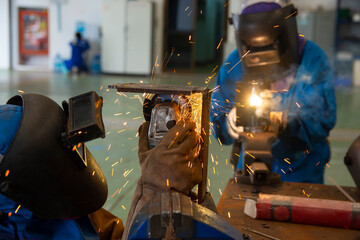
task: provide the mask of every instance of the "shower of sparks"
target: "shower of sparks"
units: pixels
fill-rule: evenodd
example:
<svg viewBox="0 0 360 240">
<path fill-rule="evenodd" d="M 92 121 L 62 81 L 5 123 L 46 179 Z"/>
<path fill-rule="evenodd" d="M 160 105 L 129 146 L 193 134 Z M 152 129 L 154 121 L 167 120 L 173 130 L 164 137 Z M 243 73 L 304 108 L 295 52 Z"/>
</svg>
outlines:
<svg viewBox="0 0 360 240">
<path fill-rule="evenodd" d="M 113 167 L 119 163 L 120 162 L 115 162 L 115 163 L 111 165 Z"/>
<path fill-rule="evenodd" d="M 138 147 L 137 145 L 136 147 L 131 150 L 132 151 L 136 150 Z"/>
<path fill-rule="evenodd" d="M 219 84 L 218 86 L 217 86 L 209 91 L 209 93 L 219 90 L 220 86 Z"/>
<path fill-rule="evenodd" d="M 299 35 L 300 37 L 304 37 L 304 35 L 300 34 Z"/>
<path fill-rule="evenodd" d="M 300 108 L 301 108 L 300 104 L 297 102 L 296 101 L 296 105 Z"/>
<path fill-rule="evenodd" d="M 203 13 L 201 9 L 200 12 L 201 15 Z"/>
<path fill-rule="evenodd" d="M 282 168 L 281 170 L 285 175 L 286 173 Z"/>
<path fill-rule="evenodd" d="M 216 66 L 212 71 L 212 73 L 215 72 L 215 71 L 218 67 L 220 65 L 216 65 Z"/>
<path fill-rule="evenodd" d="M 286 17 L 284 18 L 287 19 L 293 15 L 297 13 L 297 11 L 294 11 L 293 13 Z"/>
<path fill-rule="evenodd" d="M 214 159 L 212 154 L 210 154 L 212 161 L 213 163 L 214 161 Z"/>
<path fill-rule="evenodd" d="M 188 38 L 189 40 L 190 42 L 192 37 L 190 34 Z"/>
<path fill-rule="evenodd" d="M 168 188 L 169 186 L 169 179 L 166 179 L 166 184 Z"/>
<path fill-rule="evenodd" d="M 214 176 L 216 174 L 215 169 L 215 167 L 213 167 Z"/>
<path fill-rule="evenodd" d="M 254 172 L 255 171 L 250 168 L 252 167 L 247 164 L 245 164 L 248 170 L 250 170 L 252 172 L 249 174 L 254 173 Z"/>
<path fill-rule="evenodd" d="M 105 160 L 106 162 L 109 158 L 109 155 Z"/>
<path fill-rule="evenodd" d="M 125 211 L 126 209 L 124 205 L 123 204 L 122 207 Z"/>
<path fill-rule="evenodd" d="M 326 165 L 328 168 L 331 168 L 329 164 L 327 162 Z"/>
<path fill-rule="evenodd" d="M 112 199 L 120 189 L 121 192 L 121 188 L 119 189 L 117 189 L 113 194 L 111 197 Z M 120 192 L 119 191 L 119 193 L 120 193 Z"/>
<path fill-rule="evenodd" d="M 11 217 L 12 213 L 13 212 L 9 212 L 8 215 L 8 217 Z"/>
<path fill-rule="evenodd" d="M 219 189 L 220 197 L 222 194 L 222 192 L 220 188 Z"/>
<path fill-rule="evenodd" d="M 111 147 L 111 144 L 109 144 L 108 149 L 109 151 Z"/>
<path fill-rule="evenodd" d="M 132 119 L 134 120 L 142 118 L 140 115 L 139 117 L 136 117 Z"/>
<path fill-rule="evenodd" d="M 20 93 L 24 93 L 24 91 L 20 90 L 17 91 Z"/>
<path fill-rule="evenodd" d="M 102 85 L 100 88 L 100 92 L 103 88 L 103 87 Z"/>
<path fill-rule="evenodd" d="M 230 212 L 228 212 L 228 218 L 231 218 Z"/>
<path fill-rule="evenodd" d="M 15 211 L 15 213 L 17 213 L 21 206 L 20 204 Z"/>
<path fill-rule="evenodd" d="M 132 169 L 130 170 L 126 170 L 123 175 L 125 178 L 134 170 Z"/>
<path fill-rule="evenodd" d="M 280 25 L 276 25 L 272 27 L 277 28 L 280 27 L 278 26 Z"/>
<path fill-rule="evenodd" d="M 249 49 L 241 58 L 227 73 L 228 73 L 234 69 L 232 68 L 235 68 L 243 59 L 250 51 Z"/>
<path fill-rule="evenodd" d="M 317 166 L 321 163 L 319 162 L 315 165 Z"/>
<path fill-rule="evenodd" d="M 187 16 L 190 16 L 192 12 L 191 10 Z"/>
<path fill-rule="evenodd" d="M 229 4 L 231 0 L 230 0 L 223 6 L 225 7 Z"/>
<path fill-rule="evenodd" d="M 93 177 L 95 175 L 95 171 L 93 171 L 92 174 Z"/>
<path fill-rule="evenodd" d="M 244 152 L 250 156 L 255 159 L 255 155 L 254 157 L 253 155 L 246 151 Z"/>
<path fill-rule="evenodd" d="M 291 164 L 289 160 L 291 159 L 288 158 L 286 158 L 283 160 L 289 164 Z"/>
<path fill-rule="evenodd" d="M 220 49 L 218 48 L 220 47 L 223 40 L 223 39 L 222 37 L 216 49 Z"/>
<path fill-rule="evenodd" d="M 222 145 L 222 143 L 218 137 L 219 144 Z"/>
<path fill-rule="evenodd" d="M 112 171 L 111 176 L 113 176 L 114 170 L 114 168 L 112 168 Z"/>
<path fill-rule="evenodd" d="M 125 184 L 124 184 L 122 188 L 125 188 L 126 184 L 127 185 L 129 181 L 128 179 Z"/>
<path fill-rule="evenodd" d="M 10 172 L 9 168 L 7 171 L 6 169 L 5 176 L 6 177 L 8 177 Z"/>
<path fill-rule="evenodd" d="M 118 131 L 116 132 L 119 133 L 126 131 L 126 129 L 123 129 Z"/>
<path fill-rule="evenodd" d="M 185 9 L 185 12 L 191 7 L 187 6 Z"/>
</svg>

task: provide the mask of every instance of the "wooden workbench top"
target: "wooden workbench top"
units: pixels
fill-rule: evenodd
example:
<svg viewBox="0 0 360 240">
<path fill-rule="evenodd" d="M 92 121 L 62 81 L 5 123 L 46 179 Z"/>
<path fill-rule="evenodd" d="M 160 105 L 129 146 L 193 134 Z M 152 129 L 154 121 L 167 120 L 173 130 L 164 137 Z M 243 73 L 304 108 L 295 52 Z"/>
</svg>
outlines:
<svg viewBox="0 0 360 240">
<path fill-rule="evenodd" d="M 308 197 L 337 200 L 350 201 L 334 186 L 316 184 L 283 182 L 278 187 L 270 186 L 266 186 L 256 187 L 252 185 L 241 184 L 234 182 L 234 179 L 230 179 L 222 195 L 217 207 L 218 213 L 241 232 L 250 234 L 253 240 L 262 239 L 272 239 L 250 231 L 253 230 L 270 236 L 274 239 L 324 239 L 342 239 L 351 240 L 360 239 L 360 231 L 347 229 L 326 227 L 291 223 L 254 219 L 244 214 L 245 199 L 249 197 L 257 197 L 259 192 L 269 194 L 273 194 L 303 197 Z M 360 193 L 357 188 L 351 187 L 342 187 L 355 201 L 360 202 Z M 239 198 L 240 193 L 241 199 Z"/>
</svg>

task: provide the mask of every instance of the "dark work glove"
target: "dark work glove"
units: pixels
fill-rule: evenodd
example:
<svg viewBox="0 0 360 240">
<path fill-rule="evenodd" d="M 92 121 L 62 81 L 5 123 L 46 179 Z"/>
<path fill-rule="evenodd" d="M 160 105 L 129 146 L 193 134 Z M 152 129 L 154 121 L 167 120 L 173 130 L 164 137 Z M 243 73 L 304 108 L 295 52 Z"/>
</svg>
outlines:
<svg viewBox="0 0 360 240">
<path fill-rule="evenodd" d="M 270 127 L 271 129 L 276 135 L 277 136 L 281 135 L 284 131 L 287 125 L 287 113 L 286 111 L 282 112 L 277 112 L 273 111 L 271 112 L 270 113 Z"/>
<path fill-rule="evenodd" d="M 137 184 L 125 228 L 125 233 L 122 239 L 127 239 L 131 225 L 134 219 L 143 206 L 157 195 L 170 190 L 174 190 L 184 194 L 189 195 L 192 188 L 202 180 L 202 168 L 199 160 L 200 138 L 198 134 L 195 130 L 195 123 L 188 119 L 181 120 L 172 128 L 168 132 L 157 146 L 151 149 L 149 148 L 148 135 L 149 122 L 143 123 L 139 129 L 139 158 L 141 169 L 141 176 Z"/>
</svg>

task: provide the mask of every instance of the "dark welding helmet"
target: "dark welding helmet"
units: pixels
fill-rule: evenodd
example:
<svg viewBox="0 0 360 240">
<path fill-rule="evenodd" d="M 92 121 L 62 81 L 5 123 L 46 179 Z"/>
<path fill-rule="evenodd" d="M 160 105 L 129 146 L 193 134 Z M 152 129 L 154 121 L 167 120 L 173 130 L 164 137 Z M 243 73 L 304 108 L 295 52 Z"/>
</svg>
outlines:
<svg viewBox="0 0 360 240">
<path fill-rule="evenodd" d="M 108 195 L 107 184 L 103 173 L 84 143 L 80 142 L 72 146 L 67 143 L 73 143 L 69 129 L 69 123 L 74 122 L 70 119 L 69 108 L 64 111 L 59 105 L 47 97 L 36 94 L 25 94 L 12 97 L 6 104 L 22 106 L 23 112 L 19 128 L 0 164 L 0 193 L 11 199 L 40 217 L 50 219 L 59 218 L 63 219 L 82 216 L 93 212 L 102 207 Z M 91 110 L 91 107 L 86 107 L 88 103 L 97 105 L 102 104 L 92 91 L 88 95 L 73 98 L 66 106 L 74 107 L 76 117 L 72 117 L 78 123 L 85 120 L 89 113 L 79 113 L 80 106 L 85 106 L 81 109 Z M 86 123 L 90 126 L 93 119 L 89 119 Z M 84 141 L 90 140 L 89 136 L 85 137 Z M 91 131 L 91 128 L 85 128 L 85 131 Z M 100 116 L 98 111 L 92 111 Z M 81 135 L 79 130 L 76 135 Z"/>
<path fill-rule="evenodd" d="M 297 10 L 293 5 L 279 4 L 284 1 L 248 0 L 247 4 L 240 14 L 233 14 L 231 21 L 234 24 L 236 40 L 240 58 L 243 57 L 242 64 L 242 68 L 245 74 L 262 74 L 261 78 L 273 81 L 278 80 L 284 74 L 288 74 L 291 69 L 299 63 L 298 48 L 298 33 L 295 15 Z M 248 11 L 253 6 L 263 8 L 263 11 Z M 266 9 L 266 6 L 272 6 L 275 4 L 279 8 L 272 10 Z"/>
</svg>

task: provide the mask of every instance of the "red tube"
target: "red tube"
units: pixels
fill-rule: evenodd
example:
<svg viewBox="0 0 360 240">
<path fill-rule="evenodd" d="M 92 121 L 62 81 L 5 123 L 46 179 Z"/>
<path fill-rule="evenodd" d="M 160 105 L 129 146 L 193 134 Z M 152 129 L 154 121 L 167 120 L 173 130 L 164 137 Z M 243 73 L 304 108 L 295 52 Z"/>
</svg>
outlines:
<svg viewBox="0 0 360 240">
<path fill-rule="evenodd" d="M 309 198 L 293 197 L 278 195 L 272 195 L 262 194 L 256 201 L 248 199 L 245 205 L 245 213 L 255 218 L 261 219 L 290 222 L 315 225 L 319 225 L 335 227 L 356 229 L 360 229 L 360 203 L 356 203 L 345 201 L 340 201 L 323 199 Z"/>
</svg>

